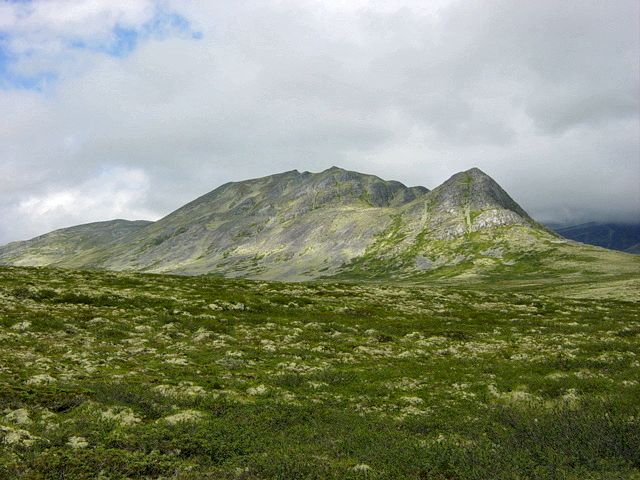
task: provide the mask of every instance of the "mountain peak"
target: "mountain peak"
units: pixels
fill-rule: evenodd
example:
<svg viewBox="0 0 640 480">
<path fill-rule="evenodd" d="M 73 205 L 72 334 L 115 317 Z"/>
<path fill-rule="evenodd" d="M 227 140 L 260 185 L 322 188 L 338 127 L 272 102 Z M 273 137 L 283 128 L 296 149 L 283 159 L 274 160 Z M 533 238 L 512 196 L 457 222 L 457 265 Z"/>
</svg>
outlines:
<svg viewBox="0 0 640 480">
<path fill-rule="evenodd" d="M 471 176 L 475 178 L 485 178 L 483 177 L 492 178 L 478 167 L 473 167 L 471 168 L 459 173 L 463 173 Z"/>
<path fill-rule="evenodd" d="M 453 175 L 446 181 L 442 185 L 450 183 L 461 182 L 465 183 L 472 182 L 480 182 L 497 183 L 493 178 L 478 167 L 472 167 L 472 168 L 459 172 Z"/>
<path fill-rule="evenodd" d="M 534 223 L 529 216 L 494 179 L 477 167 L 472 168 L 455 174 L 441 185 L 432 191 L 432 195 L 441 209 L 463 209 L 469 212 L 479 212 L 491 210 L 509 211 L 516 215 L 523 223 Z M 516 216 L 508 215 L 515 220 Z"/>
</svg>

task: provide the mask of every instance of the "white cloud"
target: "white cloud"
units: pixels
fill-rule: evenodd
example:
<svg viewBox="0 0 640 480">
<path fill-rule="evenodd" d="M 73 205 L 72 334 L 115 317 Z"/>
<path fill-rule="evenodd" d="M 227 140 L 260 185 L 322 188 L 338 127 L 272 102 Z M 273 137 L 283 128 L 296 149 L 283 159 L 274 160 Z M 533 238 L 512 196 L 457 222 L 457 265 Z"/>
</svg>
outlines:
<svg viewBox="0 0 640 480">
<path fill-rule="evenodd" d="M 151 210 L 143 207 L 150 186 L 148 177 L 142 170 L 119 167 L 106 170 L 79 184 L 60 189 L 51 188 L 41 193 L 30 195 L 19 201 L 17 205 L 3 212 L 4 221 L 0 227 L 0 234 L 10 235 L 10 231 L 2 231 L 6 228 L 22 230 L 29 236 L 59 228 L 98 220 L 119 218 L 132 219 L 157 219 L 157 214 Z"/>
<path fill-rule="evenodd" d="M 17 52 L 27 52 L 40 48 L 47 48 L 46 41 L 53 41 L 55 46 L 65 41 L 82 39 L 93 42 L 111 37 L 114 27 L 118 25 L 124 28 L 138 28 L 151 19 L 157 10 L 153 0 L 49 0 L 32 2 L 5 2 L 0 7 L 0 28 L 8 32 L 11 38 L 10 45 L 16 47 Z"/>
<path fill-rule="evenodd" d="M 120 167 L 101 174 L 79 185 L 41 195 L 32 196 L 20 202 L 19 209 L 21 213 L 38 217 L 62 216 L 82 218 L 89 211 L 93 212 L 97 210 L 106 213 L 113 213 L 117 216 L 121 215 L 138 217 L 145 217 L 154 215 L 150 211 L 141 209 L 137 205 L 143 201 L 149 187 L 149 182 L 145 173 L 138 169 L 125 169 Z"/>
<path fill-rule="evenodd" d="M 479 166 L 495 177 L 523 206 L 539 219 L 634 219 L 640 209 L 639 133 L 637 92 L 640 84 L 638 6 L 635 1 L 610 3 L 592 1 L 515 3 L 510 1 L 456 2 L 343 2 L 291 1 L 205 2 L 191 0 L 159 3 L 97 1 L 58 3 L 56 12 L 35 2 L 29 18 L 17 19 L 4 5 L 0 10 L 0 30 L 8 30 L 13 51 L 37 51 L 9 66 L 35 72 L 54 66 L 58 76 L 38 92 L 11 88 L 0 89 L 0 166 L 0 212 L 3 218 L 0 242 L 20 238 L 71 222 L 164 214 L 224 182 L 294 169 L 319 171 L 334 164 L 432 188 L 458 170 Z M 87 42 L 109 42 L 116 24 L 141 29 L 159 10 L 178 14 L 204 36 L 198 40 L 178 29 L 167 34 L 142 36 L 136 48 L 125 56 L 68 47 L 68 39 L 80 37 Z M 144 173 L 147 187 L 105 183 L 104 170 Z M 116 191 L 128 192 L 120 204 L 112 200 Z M 76 214 L 71 214 L 63 199 L 73 198 Z"/>
</svg>

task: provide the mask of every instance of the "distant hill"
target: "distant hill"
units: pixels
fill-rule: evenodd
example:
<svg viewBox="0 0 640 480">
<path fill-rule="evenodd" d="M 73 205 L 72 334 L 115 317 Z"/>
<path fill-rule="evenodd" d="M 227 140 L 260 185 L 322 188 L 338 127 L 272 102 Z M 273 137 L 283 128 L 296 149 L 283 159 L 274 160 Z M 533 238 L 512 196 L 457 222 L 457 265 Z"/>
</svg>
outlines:
<svg viewBox="0 0 640 480">
<path fill-rule="evenodd" d="M 101 249 L 120 241 L 125 237 L 151 224 L 149 221 L 131 221 L 118 219 L 116 220 L 90 223 L 72 227 L 59 229 L 26 241 L 12 242 L 0 248 L 0 264 L 9 264 L 19 266 L 45 266 L 72 259 L 76 256 Z"/>
<path fill-rule="evenodd" d="M 265 279 L 300 280 L 331 277 L 341 279 L 394 279 L 471 278 L 484 276 L 578 274 L 585 271 L 608 274 L 640 271 L 638 258 L 568 241 L 533 220 L 493 179 L 477 168 L 458 173 L 432 191 L 422 187 L 410 187 L 374 176 L 333 167 L 318 173 L 291 171 L 255 179 L 228 183 L 189 203 L 154 223 L 113 221 L 62 229 L 26 242 L 16 242 L 0 248 L 0 263 L 11 265 L 48 265 L 71 268 L 89 268 L 197 275 L 204 274 Z"/>
<path fill-rule="evenodd" d="M 548 226 L 563 237 L 583 243 L 594 245 L 610 249 L 622 251 L 629 253 L 640 254 L 640 224 L 599 223 L 595 222 L 590 222 L 574 225 L 550 224 Z"/>
</svg>

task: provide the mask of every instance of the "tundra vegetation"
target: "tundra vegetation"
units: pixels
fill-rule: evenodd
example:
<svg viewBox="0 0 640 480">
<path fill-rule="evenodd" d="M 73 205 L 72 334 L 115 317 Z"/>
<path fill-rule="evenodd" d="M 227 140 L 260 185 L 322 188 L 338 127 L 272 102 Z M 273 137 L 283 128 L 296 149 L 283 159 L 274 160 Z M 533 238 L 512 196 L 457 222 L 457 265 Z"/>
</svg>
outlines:
<svg viewBox="0 0 640 480">
<path fill-rule="evenodd" d="M 569 284 L 561 278 L 533 282 L 511 281 L 506 275 L 487 281 L 455 283 L 439 278 L 424 284 L 311 282 L 291 283 L 114 272 L 88 272 L 32 267 L 0 267 L 0 478 L 42 479 L 207 478 L 236 479 L 593 479 L 640 478 L 640 313 L 636 277 L 616 278 L 614 284 Z"/>
</svg>

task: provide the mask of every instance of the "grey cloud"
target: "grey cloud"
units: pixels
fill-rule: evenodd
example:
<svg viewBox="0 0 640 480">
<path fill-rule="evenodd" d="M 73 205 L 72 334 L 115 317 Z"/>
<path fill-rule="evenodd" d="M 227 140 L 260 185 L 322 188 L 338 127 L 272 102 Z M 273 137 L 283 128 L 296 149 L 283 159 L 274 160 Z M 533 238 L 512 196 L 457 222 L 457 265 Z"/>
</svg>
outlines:
<svg viewBox="0 0 640 480">
<path fill-rule="evenodd" d="M 294 169 L 318 171 L 334 164 L 432 188 L 458 170 L 477 165 L 495 177 L 530 213 L 543 220 L 602 219 L 635 220 L 640 209 L 640 139 L 638 91 L 640 81 L 638 3 L 634 1 L 513 2 L 489 0 L 446 4 L 436 11 L 424 11 L 423 2 L 370 4 L 343 10 L 341 4 L 321 6 L 313 2 L 176 2 L 174 6 L 204 35 L 200 41 L 187 38 L 149 39 L 122 60 L 101 55 L 71 56 L 60 67 L 60 81 L 45 92 L 0 91 L 0 170 L 4 180 L 0 194 L 3 218 L 22 218 L 14 227 L 0 225 L 0 242 L 16 239 L 76 220 L 94 220 L 117 213 L 114 206 L 90 212 L 37 214 L 16 210 L 27 198 L 42 197 L 83 184 L 78 195 L 98 194 L 102 171 L 119 168 L 144 171 L 150 185 L 143 195 L 122 197 L 130 203 L 118 213 L 162 215 L 224 182 Z M 114 179 L 109 188 L 116 191 L 123 183 Z"/>
</svg>

